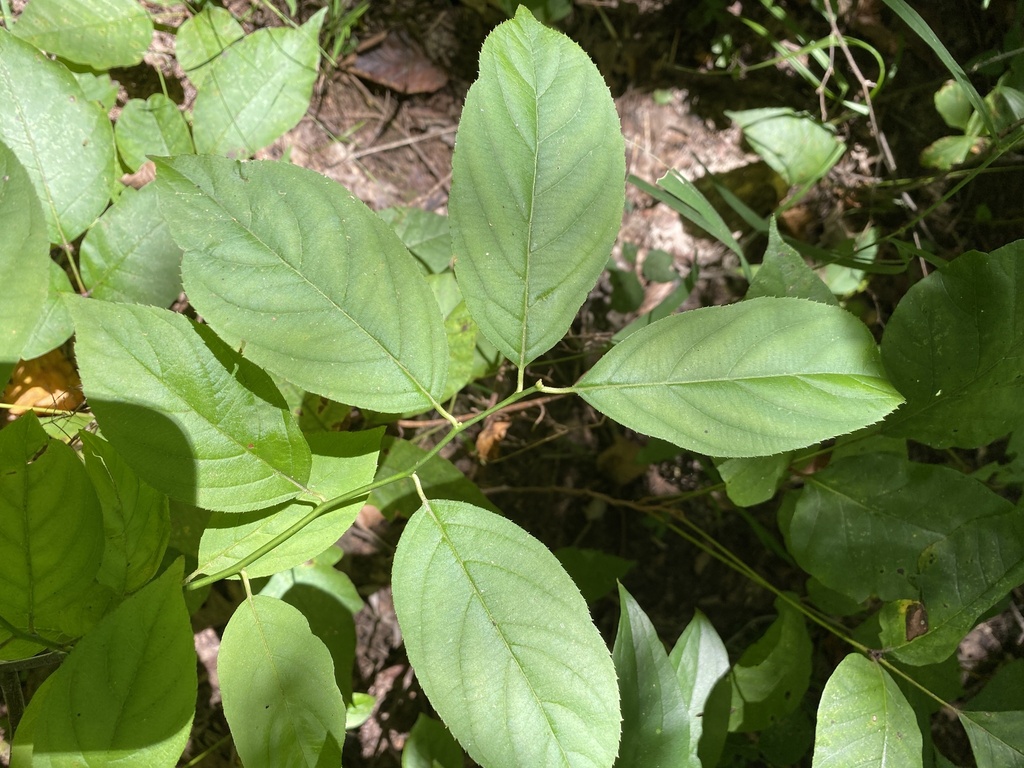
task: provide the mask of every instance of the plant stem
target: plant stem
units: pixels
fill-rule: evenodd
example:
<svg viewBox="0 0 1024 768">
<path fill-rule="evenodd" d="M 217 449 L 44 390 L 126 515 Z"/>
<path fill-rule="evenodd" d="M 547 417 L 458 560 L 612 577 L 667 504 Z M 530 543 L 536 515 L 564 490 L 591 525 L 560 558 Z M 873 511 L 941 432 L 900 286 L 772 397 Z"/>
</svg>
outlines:
<svg viewBox="0 0 1024 768">
<path fill-rule="evenodd" d="M 271 540 L 244 557 L 230 567 L 211 575 L 194 579 L 197 574 L 190 575 L 184 582 L 187 589 L 196 590 L 220 580 L 237 575 L 245 568 L 293 536 L 322 515 L 349 504 L 358 499 L 367 497 L 373 490 L 410 477 L 464 430 L 491 415 L 539 390 L 539 384 L 514 393 L 500 402 L 463 422 L 455 421 L 453 428 L 424 456 L 407 469 L 385 478 L 379 479 L 316 505 L 307 515 Z"/>
</svg>

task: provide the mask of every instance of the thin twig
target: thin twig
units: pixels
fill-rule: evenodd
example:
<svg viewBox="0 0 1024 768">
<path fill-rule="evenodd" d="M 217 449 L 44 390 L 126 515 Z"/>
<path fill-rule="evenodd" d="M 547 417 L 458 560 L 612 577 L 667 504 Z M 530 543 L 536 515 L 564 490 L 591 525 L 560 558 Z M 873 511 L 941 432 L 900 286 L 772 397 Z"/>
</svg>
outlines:
<svg viewBox="0 0 1024 768">
<path fill-rule="evenodd" d="M 371 147 L 353 153 L 349 158 L 355 160 L 377 153 L 399 148 L 435 138 L 437 138 L 454 133 L 457 129 L 454 125 L 446 128 L 440 129 L 427 133 Z"/>
</svg>

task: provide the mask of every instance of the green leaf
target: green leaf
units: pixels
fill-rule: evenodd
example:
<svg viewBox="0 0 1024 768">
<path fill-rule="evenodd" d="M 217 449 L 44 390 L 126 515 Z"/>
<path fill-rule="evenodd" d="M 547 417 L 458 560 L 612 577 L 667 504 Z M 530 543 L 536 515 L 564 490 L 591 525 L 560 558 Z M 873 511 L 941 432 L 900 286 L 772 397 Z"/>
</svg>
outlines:
<svg viewBox="0 0 1024 768">
<path fill-rule="evenodd" d="M 726 116 L 742 128 L 746 140 L 758 155 L 790 185 L 808 185 L 823 177 L 835 164 L 846 150 L 845 144 L 834 136 L 833 132 L 807 115 L 798 113 L 789 108 L 764 108 L 740 111 L 725 111 Z"/>
<path fill-rule="evenodd" d="M 620 225 L 624 201 L 624 145 L 614 103 L 599 71 L 574 42 L 539 23 L 521 6 L 514 19 L 500 25 L 487 37 L 480 54 L 480 76 L 468 93 L 459 128 L 454 156 L 449 206 L 457 275 L 468 306 L 485 336 L 520 369 L 557 343 L 564 335 L 604 267 Z"/>
<path fill-rule="evenodd" d="M 693 766 L 700 768 L 700 763 L 696 756 L 696 740 L 691 741 L 690 720 L 676 672 L 651 622 L 630 594 L 619 584 L 620 619 L 613 649 L 613 659 L 618 677 L 622 712 L 622 733 L 616 765 L 625 768 L 631 766 Z"/>
<path fill-rule="evenodd" d="M 611 658 L 575 585 L 550 552 L 520 528 L 500 516 L 462 502 L 439 500 L 423 504 L 406 526 L 396 552 L 393 569 L 394 603 L 410 661 L 431 703 L 472 758 L 487 768 L 551 766 L 611 766 L 616 754 L 619 732 L 618 690 Z"/>
<path fill-rule="evenodd" d="M 704 308 L 669 317 L 634 333 L 605 355 L 573 388 L 600 412 L 628 427 L 700 453 L 724 457 L 764 456 L 798 448 L 875 423 L 902 401 L 885 378 L 874 342 L 868 329 L 846 311 L 814 302 L 789 298 L 759 298 L 728 306 Z"/>
<path fill-rule="evenodd" d="M 313 456 L 307 486 L 311 492 L 285 504 L 242 514 L 214 513 L 203 534 L 200 546 L 198 570 L 211 575 L 230 567 L 306 517 L 320 501 L 341 495 L 371 482 L 375 473 L 382 429 L 361 432 L 332 433 L 326 432 L 310 434 L 307 439 Z M 264 577 L 296 566 L 327 550 L 352 525 L 364 501 L 359 497 L 348 504 L 321 515 L 285 542 L 245 567 L 249 578 Z"/>
<path fill-rule="evenodd" d="M 183 114 L 174 102 L 160 92 L 145 100 L 131 99 L 125 104 L 115 126 L 115 138 L 118 151 L 128 169 L 134 172 L 147 161 L 147 155 L 161 156 L 192 153 L 194 149 L 191 136 Z"/>
<path fill-rule="evenodd" d="M 338 184 L 310 171 L 282 163 L 264 162 L 239 163 L 222 158 L 186 155 L 158 161 L 158 185 L 162 212 L 184 254 L 182 271 L 186 290 L 194 307 L 232 345 L 244 344 L 246 357 L 305 389 L 337 401 L 383 412 L 404 413 L 434 406 L 444 390 L 448 359 L 442 318 L 424 275 L 390 228 Z"/>
<path fill-rule="evenodd" d="M 674 268 L 674 259 L 672 255 L 660 249 L 654 249 L 649 251 L 643 262 L 642 271 L 645 278 L 654 282 L 672 282 L 679 278 Z"/>
<path fill-rule="evenodd" d="M 956 129 L 965 130 L 973 110 L 968 94 L 960 84 L 953 80 L 949 80 L 935 93 L 934 98 L 935 108 L 947 126 Z"/>
<path fill-rule="evenodd" d="M 947 136 L 939 138 L 921 151 L 919 160 L 922 166 L 946 171 L 951 169 L 955 166 L 965 162 L 972 153 L 980 151 L 986 144 L 985 139 L 970 135 L 962 136 Z"/>
<path fill-rule="evenodd" d="M 269 144 L 295 126 L 306 113 L 318 73 L 319 59 L 318 35 L 327 11 L 324 7 L 298 29 L 283 27 L 260 29 L 224 49 L 210 65 L 201 82 L 193 109 L 193 127 L 196 152 L 247 157 Z"/>
<path fill-rule="evenodd" d="M 786 474 L 793 456 L 791 452 L 768 456 L 749 458 L 734 458 L 721 461 L 716 467 L 726 485 L 726 491 L 730 500 L 739 507 L 747 507 L 762 503 L 772 498 L 778 489 L 780 481 Z"/>
<path fill-rule="evenodd" d="M 0 142 L 0 229 L 4 234 L 0 239 L 0 366 L 17 363 L 38 319 L 47 294 L 49 261 L 46 222 L 30 178 L 16 156 Z M 5 378 L 0 384 L 0 388 L 6 384 Z"/>
<path fill-rule="evenodd" d="M 467 502 L 498 513 L 497 508 L 481 490 L 448 460 L 436 455 L 430 458 L 416 470 L 423 489 L 430 497 Z M 421 505 L 413 479 L 404 479 L 389 483 L 373 491 L 367 501 L 391 520 L 398 515 L 411 516 Z M 386 455 L 374 479 L 381 480 L 409 470 L 426 457 L 428 452 L 405 440 L 385 438 L 384 447 Z"/>
<path fill-rule="evenodd" d="M 125 189 L 113 206 L 106 211 L 89 231 L 82 243 L 80 267 L 83 279 L 94 299 L 168 307 L 181 293 L 180 265 L 182 252 L 173 239 L 157 205 L 157 191 L 152 185 L 146 185 L 141 190 Z"/>
<path fill-rule="evenodd" d="M 399 238 L 429 273 L 436 274 L 445 271 L 448 267 L 452 257 L 450 232 L 447 217 L 417 208 L 397 207 L 381 210 L 378 214 L 382 219 L 392 226 Z"/>
<path fill-rule="evenodd" d="M 453 273 L 448 270 L 439 274 L 429 275 L 427 279 L 437 301 L 443 317 L 449 353 L 449 362 L 444 393 L 441 400 L 446 402 L 455 395 L 474 378 L 474 368 L 478 327 L 467 307 Z"/>
<path fill-rule="evenodd" d="M 152 38 L 153 25 L 144 8 L 134 0 L 32 0 L 24 9 L 13 28 L 13 34 L 36 47 L 96 70 L 133 66 L 141 62 Z"/>
<path fill-rule="evenodd" d="M 56 348 L 69 339 L 74 330 L 73 321 L 65 303 L 65 297 L 76 294 L 67 275 L 62 267 L 52 260 L 48 260 L 48 293 L 40 308 L 40 313 L 33 329 L 22 350 L 23 359 L 35 359 Z"/>
<path fill-rule="evenodd" d="M 971 743 L 978 768 L 1019 768 L 1024 765 L 1024 711 L 994 712 L 960 711 L 958 715 Z"/>
<path fill-rule="evenodd" d="M 715 765 L 721 750 L 721 743 L 711 746 L 707 741 L 718 731 L 723 741 L 729 718 L 729 696 L 724 696 L 724 701 L 716 702 L 720 690 L 729 691 L 719 686 L 730 667 L 728 656 L 723 642 L 707 617 L 697 608 L 694 616 L 678 640 L 668 658 L 675 669 L 689 721 L 690 737 L 690 755 L 699 755 L 702 765 Z"/>
<path fill-rule="evenodd" d="M 177 31 L 175 42 L 175 56 L 187 76 L 197 88 L 201 88 L 205 79 L 213 69 L 212 64 L 226 48 L 244 37 L 244 30 L 228 10 L 207 3 L 202 11 L 184 22 Z"/>
<path fill-rule="evenodd" d="M 112 79 L 106 72 L 97 74 L 87 71 L 71 72 L 82 89 L 83 93 L 88 100 L 97 102 L 104 110 L 109 112 L 117 103 L 120 84 Z"/>
<path fill-rule="evenodd" d="M 1010 661 L 996 670 L 994 674 L 990 677 L 981 691 L 970 699 L 969 704 L 972 710 L 999 711 L 1024 710 L 1024 659 L 1017 658 Z"/>
<path fill-rule="evenodd" d="M 222 691 L 224 711 L 238 754 L 246 768 L 281 768 L 340 765 L 345 726 L 345 704 L 334 680 L 333 664 L 328 648 L 311 633 L 307 621 L 297 609 L 280 600 L 256 594 L 236 610 L 224 631 L 219 652 L 217 669 Z"/>
<path fill-rule="evenodd" d="M 815 768 L 847 768 L 853 765 L 869 765 L 881 768 L 913 768 L 922 766 L 922 739 L 914 712 L 895 683 L 884 669 L 860 655 L 850 654 L 840 663 L 825 685 L 818 708 L 818 724 L 814 748 L 813 763 Z"/>
<path fill-rule="evenodd" d="M 259 594 L 284 600 L 300 610 L 310 624 L 310 629 L 327 647 L 333 660 L 335 681 L 346 703 L 353 701 L 352 675 L 356 646 L 356 631 L 353 616 L 363 608 L 364 604 L 355 586 L 345 574 L 333 567 L 341 552 L 337 547 L 332 547 L 312 560 L 274 575 Z"/>
<path fill-rule="evenodd" d="M 968 252 L 913 286 L 902 299 L 888 322 L 882 343 L 882 358 L 895 386 L 908 398 L 906 404 L 886 422 L 885 433 L 911 438 L 935 447 L 980 447 L 1024 424 L 1024 299 L 1024 241 L 1016 241 L 989 254 Z"/>
<path fill-rule="evenodd" d="M 0 105 L 0 139 L 17 157 L 31 178 L 43 207 L 50 243 L 71 242 L 87 228 L 106 207 L 118 173 L 111 126 L 105 111 L 94 102 L 87 99 L 73 76 L 63 65 L 50 60 L 38 50 L 0 28 Z"/>
<path fill-rule="evenodd" d="M 837 305 L 838 301 L 830 289 L 806 263 L 801 255 L 784 241 L 779 234 L 774 215 L 769 222 L 769 241 L 762 264 L 758 269 L 745 297 L 749 299 L 761 296 L 805 298 L 831 305 Z"/>
<path fill-rule="evenodd" d="M 122 603 L 79 643 L 57 671 L 49 679 L 44 697 L 34 697 L 25 716 L 33 718 L 29 745 L 21 742 L 23 731 L 18 731 L 19 747 L 32 749 L 32 767 L 55 768 L 76 765 L 108 765 L 127 764 L 173 768 L 186 745 L 195 711 L 197 689 L 196 660 L 192 630 L 181 589 L 182 565 L 180 560 L 154 581 Z"/>
<path fill-rule="evenodd" d="M 417 719 L 402 750 L 402 768 L 462 768 L 464 763 L 462 750 L 444 724 L 421 713 Z"/>
<path fill-rule="evenodd" d="M 747 648 L 731 672 L 732 698 L 729 731 L 761 731 L 796 709 L 808 686 L 810 680 L 812 647 L 802 613 L 781 597 L 774 602 L 779 617 L 759 640 Z"/>
<path fill-rule="evenodd" d="M 893 649 L 898 658 L 913 665 L 939 662 L 954 651 L 977 617 L 1024 579 L 1024 521 L 1012 504 L 973 479 L 946 467 L 913 463 L 892 454 L 874 454 L 843 459 L 807 479 L 793 515 L 788 534 L 789 550 L 801 566 L 825 585 L 859 602 L 874 594 L 883 600 L 920 600 L 927 612 L 928 633 L 908 641 L 904 635 Z"/>
<path fill-rule="evenodd" d="M 97 494 L 102 509 L 106 542 L 97 580 L 112 589 L 119 596 L 127 595 L 141 588 L 155 575 L 163 559 L 170 535 L 170 518 L 167 498 L 140 480 L 108 442 L 83 430 L 79 433 L 86 468 Z"/>
<path fill-rule="evenodd" d="M 104 529 L 101 508 L 83 465 L 73 450 L 63 443 L 47 437 L 34 414 L 27 413 L 0 431 L 0 591 L 5 596 L 0 605 L 0 618 L 22 631 L 61 640 L 61 614 L 82 597 L 99 570 L 104 546 Z"/>
<path fill-rule="evenodd" d="M 296 497 L 309 475 L 310 450 L 281 396 L 267 375 L 225 345 L 204 326 L 199 326 L 180 315 L 162 309 L 81 299 L 71 303 L 77 334 L 76 354 L 86 396 L 105 437 L 143 480 L 172 497 L 213 510 L 239 512 L 260 508 Z"/>
</svg>

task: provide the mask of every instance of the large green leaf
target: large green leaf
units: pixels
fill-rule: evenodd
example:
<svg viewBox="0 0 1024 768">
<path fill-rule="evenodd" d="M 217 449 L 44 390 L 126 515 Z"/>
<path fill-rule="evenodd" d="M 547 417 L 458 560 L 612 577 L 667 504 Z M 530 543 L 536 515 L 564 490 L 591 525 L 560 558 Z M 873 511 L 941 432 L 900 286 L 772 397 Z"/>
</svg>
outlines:
<svg viewBox="0 0 1024 768">
<path fill-rule="evenodd" d="M 220 154 L 244 157 L 250 156 L 295 126 L 306 112 L 318 74 L 319 58 L 318 34 L 327 11 L 324 7 L 298 29 L 283 27 L 261 29 L 225 48 L 209 66 L 201 81 L 193 110 L 193 127 L 196 150 L 203 154 Z"/>
<path fill-rule="evenodd" d="M 82 243 L 80 267 L 83 279 L 93 298 L 168 307 L 181 293 L 180 265 L 182 252 L 171 236 L 158 207 L 156 189 L 150 184 L 140 190 L 124 189 L 115 204 L 103 214 L 89 231 Z"/>
<path fill-rule="evenodd" d="M 1021 768 L 1024 764 L 1024 711 L 994 712 L 960 711 L 959 718 L 966 731 L 971 744 L 978 768 Z"/>
<path fill-rule="evenodd" d="M 872 454 L 839 460 L 823 471 L 808 477 L 789 524 L 788 547 L 800 565 L 825 585 L 859 602 L 873 595 L 885 600 L 921 600 L 927 613 L 928 633 L 908 640 L 905 635 L 893 648 L 900 660 L 916 664 L 939 662 L 953 651 L 978 616 L 1024 579 L 1024 520 L 1013 505 L 975 480 L 947 467 L 912 463 L 892 454 Z"/>
<path fill-rule="evenodd" d="M 695 310 L 661 320 L 633 334 L 605 355 L 573 388 L 589 403 L 623 425 L 700 453 L 724 457 L 763 456 L 798 448 L 875 423 L 902 402 L 886 379 L 870 331 L 855 318 L 839 308 L 794 298 L 758 298 L 733 305 Z"/>
<path fill-rule="evenodd" d="M 170 517 L 167 497 L 141 481 L 108 442 L 84 430 L 79 433 L 86 469 L 91 479 L 102 508 L 106 543 L 97 580 L 121 596 L 134 592 L 146 584 L 156 573 L 163 560 L 170 536 Z"/>
<path fill-rule="evenodd" d="M 111 124 L 104 110 L 85 96 L 72 74 L 62 65 L 47 58 L 42 52 L 0 28 L 0 105 L 0 138 L 19 159 L 32 180 L 46 217 L 49 238 L 52 243 L 70 242 L 83 232 L 105 208 L 116 178 L 117 168 Z"/>
<path fill-rule="evenodd" d="M 922 738 L 914 712 L 896 684 L 884 669 L 860 655 L 851 654 L 843 660 L 826 683 L 819 705 L 813 760 L 814 768 L 848 768 L 852 766 L 876 766 L 880 768 L 912 768 L 922 766 Z"/>
<path fill-rule="evenodd" d="M 624 198 L 624 145 L 614 104 L 599 71 L 573 41 L 537 22 L 522 6 L 513 19 L 497 27 L 485 41 L 480 56 L 480 76 L 469 91 L 461 118 L 454 157 L 449 207 L 457 275 L 470 310 L 485 336 L 520 369 L 560 340 L 603 269 L 620 225 Z"/>
<path fill-rule="evenodd" d="M 147 12 L 136 0 L 32 0 L 25 8 L 13 28 L 13 33 L 34 46 L 74 62 L 99 70 L 132 66 L 141 62 L 152 38 L 153 25 Z"/>
<path fill-rule="evenodd" d="M 181 589 L 182 565 L 180 560 L 154 581 L 122 603 L 79 643 L 57 671 L 48 680 L 44 696 L 34 697 L 25 715 L 31 729 L 17 733 L 18 749 L 32 751 L 31 764 L 34 768 L 67 768 L 71 766 L 103 766 L 136 765 L 151 768 L 173 768 L 187 743 L 195 708 L 197 689 L 196 660 L 192 630 Z"/>
<path fill-rule="evenodd" d="M 810 681 L 812 648 L 803 614 L 780 596 L 774 604 L 780 615 L 760 639 L 746 649 L 731 672 L 732 696 L 729 731 L 758 731 L 778 722 L 798 707 Z"/>
<path fill-rule="evenodd" d="M 243 512 L 291 499 L 303 489 L 310 470 L 310 452 L 296 421 L 267 375 L 224 344 L 207 329 L 164 309 L 81 299 L 71 303 L 77 334 L 76 354 L 86 396 L 105 436 L 139 476 L 154 487 L 181 501 L 220 511 Z"/>
<path fill-rule="evenodd" d="M 198 570 L 210 574 L 226 569 L 283 533 L 311 512 L 318 501 L 335 497 L 369 483 L 375 473 L 382 430 L 359 432 L 322 432 L 307 436 L 312 453 L 312 465 L 307 486 L 311 492 L 282 505 L 243 514 L 214 513 L 203 533 L 199 551 Z M 352 502 L 320 516 L 285 542 L 247 566 L 246 573 L 251 578 L 266 576 L 291 568 L 315 557 L 336 542 L 353 523 L 364 501 L 359 497 Z"/>
<path fill-rule="evenodd" d="M 625 588 L 619 584 L 620 619 L 613 649 L 613 659 L 618 677 L 623 721 L 621 741 L 616 765 L 625 768 L 640 766 L 659 768 L 666 766 L 701 766 L 696 754 L 696 740 L 691 737 L 689 714 L 675 670 L 650 620 Z"/>
<path fill-rule="evenodd" d="M 516 525 L 498 515 L 462 502 L 439 500 L 425 503 L 410 520 L 397 547 L 393 569 L 394 603 L 409 657 L 428 699 L 472 758 L 486 768 L 556 766 L 612 766 L 619 739 L 618 689 L 611 658 L 575 585 L 550 552 Z"/>
<path fill-rule="evenodd" d="M 296 608 L 278 599 L 257 595 L 248 599 L 236 610 L 224 631 L 217 663 L 225 716 L 231 728 L 234 744 L 246 768 L 305 768 L 340 765 L 345 726 L 345 704 L 334 680 L 334 670 L 329 650 L 310 631 L 307 621 Z"/>
<path fill-rule="evenodd" d="M 989 443 L 1024 422 L 1024 241 L 1018 241 L 990 253 L 968 252 L 913 286 L 901 300 L 888 323 L 882 343 L 882 359 L 895 385 L 905 396 L 908 402 L 885 423 L 887 433 L 920 441 L 936 447 L 976 447 Z"/>
<path fill-rule="evenodd" d="M 0 618 L 22 631 L 60 640 L 61 613 L 81 598 L 99 569 L 104 547 L 104 528 L 100 505 L 82 463 L 73 450 L 63 443 L 48 437 L 30 412 L 0 431 L 0 591 L 4 596 L 0 604 Z M 0 629 L 0 642 L 9 636 Z"/>
<path fill-rule="evenodd" d="M 158 181 L 162 211 L 178 244 L 184 249 L 183 276 L 189 299 L 206 320 L 230 343 L 245 346 L 245 356 L 303 388 L 337 401 L 385 412 L 404 413 L 433 406 L 443 393 L 448 362 L 443 320 L 425 277 L 392 230 L 340 186 L 314 172 L 282 163 L 262 162 L 240 163 L 217 157 L 181 156 L 158 161 Z"/>
<path fill-rule="evenodd" d="M 47 294 L 49 261 L 46 222 L 30 178 L 16 156 L 4 144 L 0 143 L 0 229 L 4 233 L 0 240 L 0 367 L 16 363 L 22 356 L 22 352 L 38 319 Z M 5 376 L 0 387 L 6 384 Z"/>
</svg>

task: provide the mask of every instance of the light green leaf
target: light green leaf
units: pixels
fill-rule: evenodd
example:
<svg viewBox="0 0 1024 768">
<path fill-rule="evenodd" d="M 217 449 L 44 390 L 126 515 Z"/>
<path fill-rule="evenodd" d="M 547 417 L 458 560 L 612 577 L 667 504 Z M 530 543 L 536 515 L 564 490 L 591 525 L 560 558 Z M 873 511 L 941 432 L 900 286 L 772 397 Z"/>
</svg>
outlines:
<svg viewBox="0 0 1024 768">
<path fill-rule="evenodd" d="M 141 62 L 152 38 L 153 25 L 145 9 L 135 0 L 31 0 L 25 7 L 13 28 L 13 33 L 30 44 L 65 59 L 99 70 L 133 66 Z"/>
<path fill-rule="evenodd" d="M 209 575 L 230 567 L 306 517 L 320 501 L 338 496 L 370 483 L 375 473 L 382 429 L 359 432 L 323 432 L 311 434 L 307 437 L 312 454 L 312 464 L 307 485 L 311 492 L 285 504 L 242 514 L 214 513 L 203 534 L 199 551 L 198 570 Z M 246 573 L 251 578 L 267 576 L 296 566 L 318 555 L 338 540 L 354 521 L 365 500 L 358 498 L 353 502 L 321 515 L 285 542 L 247 566 Z"/>
<path fill-rule="evenodd" d="M 967 126 L 973 110 L 969 96 L 962 86 L 954 80 L 949 80 L 934 94 L 934 106 L 948 127 L 964 130 Z"/>
<path fill-rule="evenodd" d="M 111 126 L 105 111 L 94 102 L 87 99 L 73 76 L 63 65 L 50 60 L 38 50 L 0 28 L 0 105 L 0 140 L 17 156 L 34 184 L 46 218 L 49 240 L 53 243 L 70 242 L 83 232 L 105 208 L 118 173 Z"/>
<path fill-rule="evenodd" d="M 378 214 L 382 219 L 392 226 L 396 233 L 409 250 L 420 262 L 429 273 L 436 274 L 445 271 L 448 267 L 452 257 L 451 237 L 447 217 L 417 208 L 398 207 L 381 210 Z"/>
<path fill-rule="evenodd" d="M 922 150 L 919 159 L 922 166 L 947 171 L 960 164 L 965 162 L 972 153 L 980 151 L 986 145 L 986 140 L 975 136 L 965 135 L 940 137 Z"/>
<path fill-rule="evenodd" d="M 885 433 L 917 440 L 936 447 L 976 447 L 987 444 L 1024 422 L 1024 241 L 1014 242 L 989 254 L 968 252 L 913 286 L 902 299 L 888 322 L 882 344 L 882 358 L 895 386 L 907 397 L 907 403 L 885 423 Z"/>
<path fill-rule="evenodd" d="M 774 215 L 769 222 L 769 241 L 762 264 L 758 269 L 745 297 L 749 299 L 764 296 L 805 298 L 831 305 L 837 305 L 838 301 L 830 289 L 806 263 L 801 255 L 784 241 L 779 234 Z"/>
<path fill-rule="evenodd" d="M 168 307 L 181 293 L 180 265 L 182 252 L 173 239 L 158 208 L 156 189 L 150 184 L 139 190 L 125 189 L 114 205 L 105 212 L 87 234 L 82 244 L 80 266 L 83 279 L 93 298 L 111 301 L 146 304 Z"/>
<path fill-rule="evenodd" d="M 5 596 L 0 603 L 0 618 L 24 632 L 33 632 L 56 641 L 68 639 L 60 636 L 61 613 L 82 597 L 99 570 L 104 546 L 104 528 L 100 505 L 82 463 L 70 447 L 45 435 L 33 413 L 27 413 L 0 431 L 0 591 Z M 6 639 L 1 630 L 0 640 Z"/>
<path fill-rule="evenodd" d="M 845 144 L 834 136 L 833 132 L 807 115 L 798 113 L 789 108 L 764 108 L 739 111 L 725 111 L 726 116 L 742 128 L 746 140 L 757 153 L 790 185 L 808 185 L 823 177 L 835 164 L 846 150 Z"/>
<path fill-rule="evenodd" d="M 240 512 L 261 508 L 297 496 L 309 476 L 310 451 L 282 397 L 265 373 L 230 349 L 208 329 L 168 310 L 82 299 L 71 302 L 77 334 L 76 354 L 86 396 L 105 437 L 143 480 L 176 499 L 214 510 Z"/>
<path fill-rule="evenodd" d="M 457 275 L 469 309 L 485 336 L 520 369 L 560 341 L 603 269 L 620 226 L 624 200 L 624 145 L 613 101 L 600 72 L 573 41 L 539 23 L 521 6 L 513 19 L 497 27 L 484 42 L 480 57 L 480 76 L 467 95 L 456 142 L 449 207 Z"/>
<path fill-rule="evenodd" d="M 699 755 L 703 765 L 715 765 L 720 752 L 729 718 L 729 695 L 719 695 L 718 690 L 728 694 L 728 688 L 723 689 L 719 684 L 730 669 L 728 656 L 723 642 L 707 617 L 697 608 L 694 616 L 678 640 L 668 658 L 675 669 L 689 721 L 690 733 L 690 755 Z M 715 733 L 720 733 L 721 741 L 712 748 L 707 742 Z M 709 755 L 708 751 L 714 751 L 714 759 Z"/>
<path fill-rule="evenodd" d="M 619 584 L 620 619 L 613 649 L 613 658 L 619 682 L 622 714 L 622 733 L 616 767 L 647 766 L 654 768 L 666 766 L 690 766 L 701 768 L 696 755 L 696 739 L 691 740 L 690 719 L 676 673 L 650 620 L 625 588 Z"/>
<path fill-rule="evenodd" d="M 193 720 L 197 690 L 196 662 L 191 625 L 181 590 L 182 565 L 180 560 L 159 577 L 112 611 L 94 630 L 80 640 L 63 664 L 49 679 L 45 696 L 32 702 L 26 715 L 34 719 L 31 735 L 32 765 L 37 768 L 60 768 L 83 765 L 144 765 L 151 768 L 173 768 L 185 747 Z"/>
<path fill-rule="evenodd" d="M 383 412 L 404 413 L 433 406 L 443 393 L 448 361 L 442 317 L 424 276 L 392 230 L 338 184 L 308 170 L 281 163 L 265 162 L 238 163 L 222 158 L 185 155 L 159 161 L 157 181 L 162 212 L 183 251 L 183 277 L 190 300 L 212 327 L 232 345 L 244 344 L 246 357 L 305 389 L 337 401 Z"/>
<path fill-rule="evenodd" d="M 73 321 L 65 303 L 65 298 L 75 293 L 67 274 L 61 266 L 52 260 L 48 260 L 48 292 L 40 308 L 40 313 L 33 329 L 22 350 L 23 359 L 33 359 L 41 356 L 59 346 L 69 339 L 74 331 Z"/>
<path fill-rule="evenodd" d="M 4 233 L 0 240 L 0 366 L 17 364 L 39 318 L 47 294 L 49 259 L 45 217 L 29 176 L 13 152 L 0 142 L 0 230 Z M 0 384 L 1 389 L 6 383 L 6 378 Z"/>
<path fill-rule="evenodd" d="M 210 65 L 202 80 L 193 109 L 193 128 L 196 149 L 199 153 L 249 157 L 295 126 L 306 113 L 318 73 L 319 59 L 318 37 L 327 9 L 323 7 L 298 29 L 283 27 L 260 29 L 226 48 Z"/>
<path fill-rule="evenodd" d="M 410 661 L 431 703 L 472 758 L 488 768 L 555 766 L 611 766 L 616 754 L 619 732 L 618 690 L 611 658 L 575 585 L 550 552 L 520 528 L 500 516 L 462 502 L 440 500 L 427 502 L 410 520 L 397 547 L 393 569 L 394 603 Z"/>
<path fill-rule="evenodd" d="M 769 456 L 748 458 L 734 458 L 721 461 L 716 467 L 726 485 L 726 491 L 730 500 L 739 507 L 747 507 L 762 503 L 772 498 L 778 489 L 780 481 L 786 474 L 793 456 L 792 451 Z"/>
<path fill-rule="evenodd" d="M 282 599 L 300 610 L 309 622 L 312 633 L 320 639 L 328 649 L 333 661 L 336 682 L 347 705 L 353 700 L 353 668 L 356 646 L 356 631 L 353 616 L 363 608 L 364 604 L 355 586 L 345 574 L 335 568 L 334 564 L 341 555 L 340 549 L 335 546 L 308 562 L 274 575 L 259 594 Z"/>
<path fill-rule="evenodd" d="M 732 692 L 730 731 L 755 731 L 762 730 L 796 709 L 807 689 L 810 680 L 812 647 L 802 613 L 781 597 L 774 602 L 779 617 L 759 640 L 747 648 L 731 672 Z"/>
<path fill-rule="evenodd" d="M 874 423 L 895 408 L 902 400 L 885 378 L 871 333 L 856 318 L 839 308 L 794 298 L 758 298 L 733 305 L 700 309 L 669 317 L 634 333 L 605 355 L 573 388 L 589 403 L 625 426 L 700 453 L 723 457 L 763 456 L 803 447 Z"/>
<path fill-rule="evenodd" d="M 445 389 L 441 401 L 448 401 L 473 379 L 478 327 L 467 307 L 453 273 L 448 271 L 438 274 L 429 275 L 427 279 L 434 294 L 443 317 L 449 352 L 449 362 Z"/>
<path fill-rule="evenodd" d="M 818 708 L 818 722 L 813 759 L 813 768 L 848 768 L 852 766 L 877 766 L 881 768 L 913 768 L 922 766 L 922 738 L 914 712 L 895 683 L 884 669 L 860 655 L 850 654 L 843 660 L 826 683 Z"/>
<path fill-rule="evenodd" d="M 193 143 L 184 116 L 175 103 L 160 92 L 145 100 L 131 99 L 125 104 L 115 126 L 115 140 L 120 156 L 129 170 L 134 172 L 147 161 L 147 155 L 161 156 L 193 153 Z"/>
<path fill-rule="evenodd" d="M 201 88 L 205 79 L 213 69 L 212 64 L 225 49 L 244 36 L 244 30 L 228 10 L 207 3 L 200 13 L 185 21 L 178 29 L 175 40 L 175 57 L 196 88 Z"/>
<path fill-rule="evenodd" d="M 883 600 L 921 600 L 928 614 L 928 633 L 897 645 L 892 649 L 901 660 L 914 664 L 937 663 L 953 652 L 976 618 L 1024 578 L 1024 520 L 1012 504 L 973 479 L 946 467 L 913 463 L 892 454 L 875 454 L 843 459 L 807 479 L 789 526 L 789 550 L 801 566 L 825 585 L 859 602 L 874 594 Z"/>
<path fill-rule="evenodd" d="M 219 652 L 217 668 L 221 686 L 224 710 L 238 754 L 246 768 L 303 768 L 340 765 L 345 726 L 345 704 L 335 683 L 332 659 L 325 645 L 311 633 L 307 621 L 297 609 L 280 600 L 256 594 L 236 610 L 224 631 Z"/>
<path fill-rule="evenodd" d="M 102 509 L 106 542 L 97 581 L 113 589 L 117 596 L 127 595 L 141 588 L 155 575 L 163 559 L 170 535 L 170 518 L 167 498 L 140 480 L 108 442 L 85 430 L 79 433 L 86 469 L 92 481 Z"/>
<path fill-rule="evenodd" d="M 464 763 L 462 750 L 443 723 L 420 713 L 402 750 L 402 768 L 462 768 Z"/>
<path fill-rule="evenodd" d="M 978 768 L 1021 768 L 1024 764 L 1024 711 L 994 712 L 960 711 L 958 715 L 971 743 Z"/>
</svg>

